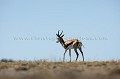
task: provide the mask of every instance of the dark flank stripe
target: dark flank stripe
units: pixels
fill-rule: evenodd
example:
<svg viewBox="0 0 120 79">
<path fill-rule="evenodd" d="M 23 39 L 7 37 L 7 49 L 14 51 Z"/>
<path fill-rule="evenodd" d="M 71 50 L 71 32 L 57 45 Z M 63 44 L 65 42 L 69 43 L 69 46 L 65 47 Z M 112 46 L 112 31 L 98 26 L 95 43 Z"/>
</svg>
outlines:
<svg viewBox="0 0 120 79">
<path fill-rule="evenodd" d="M 65 46 L 66 48 L 72 44 L 74 43 L 72 42 L 69 43 Z"/>
</svg>

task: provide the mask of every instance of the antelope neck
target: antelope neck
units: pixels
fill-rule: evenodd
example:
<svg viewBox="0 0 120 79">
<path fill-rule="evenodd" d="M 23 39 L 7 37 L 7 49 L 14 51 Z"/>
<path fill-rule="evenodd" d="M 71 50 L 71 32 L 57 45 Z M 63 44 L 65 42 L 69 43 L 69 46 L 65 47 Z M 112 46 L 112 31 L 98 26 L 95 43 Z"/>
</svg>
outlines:
<svg viewBox="0 0 120 79">
<path fill-rule="evenodd" d="M 63 47 L 66 48 L 65 42 L 64 41 L 62 37 L 60 42 Z"/>
</svg>

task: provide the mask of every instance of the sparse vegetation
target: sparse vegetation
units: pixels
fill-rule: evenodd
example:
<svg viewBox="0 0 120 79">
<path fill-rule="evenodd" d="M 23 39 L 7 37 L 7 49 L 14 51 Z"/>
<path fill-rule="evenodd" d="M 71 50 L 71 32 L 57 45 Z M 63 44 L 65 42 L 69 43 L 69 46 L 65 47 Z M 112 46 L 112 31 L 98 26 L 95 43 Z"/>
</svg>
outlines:
<svg viewBox="0 0 120 79">
<path fill-rule="evenodd" d="M 0 62 L 15 62 L 11 59 L 1 59 Z"/>
<path fill-rule="evenodd" d="M 1 60 L 0 65 L 0 79 L 120 79 L 120 61 L 105 61 L 97 62 L 99 61 L 89 62 L 67 62 L 65 63 L 61 62 L 57 62 L 37 61 L 31 62 L 33 61 L 22 61 L 6 62 L 2 62 Z"/>
</svg>

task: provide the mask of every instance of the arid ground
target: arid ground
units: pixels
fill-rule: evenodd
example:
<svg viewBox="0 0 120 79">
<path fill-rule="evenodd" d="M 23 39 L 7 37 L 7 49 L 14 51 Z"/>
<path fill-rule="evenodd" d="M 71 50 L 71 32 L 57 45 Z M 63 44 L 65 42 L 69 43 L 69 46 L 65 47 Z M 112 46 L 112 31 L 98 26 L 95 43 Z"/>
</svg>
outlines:
<svg viewBox="0 0 120 79">
<path fill-rule="evenodd" d="M 58 62 L 36 61 L 32 62 L 24 61 L 21 61 L 17 62 L 0 62 L 0 79 L 120 79 L 120 61 L 102 61 L 86 62 L 68 62 L 62 63 L 64 62 Z"/>
</svg>

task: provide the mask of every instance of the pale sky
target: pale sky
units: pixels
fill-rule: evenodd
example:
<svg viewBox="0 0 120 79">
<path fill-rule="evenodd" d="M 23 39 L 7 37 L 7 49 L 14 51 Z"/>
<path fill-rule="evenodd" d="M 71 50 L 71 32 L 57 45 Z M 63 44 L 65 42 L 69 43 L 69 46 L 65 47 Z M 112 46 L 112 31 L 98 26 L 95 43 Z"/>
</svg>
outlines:
<svg viewBox="0 0 120 79">
<path fill-rule="evenodd" d="M 120 41 L 119 43 L 120 37 L 120 0 L 0 0 L 0 59 L 4 58 L 18 60 L 34 60 L 45 59 L 55 61 L 62 60 L 63 56 L 64 50 L 61 45 L 56 43 L 56 34 L 58 30 L 63 30 L 65 35 L 64 37 L 65 41 L 66 39 L 77 38 L 82 41 L 83 45 L 84 43 L 85 48 L 82 48 L 84 53 L 85 59 L 85 61 L 113 60 L 117 60 L 120 59 Z M 75 60 L 76 55 L 75 54 L 73 50 L 72 52 L 72 60 Z M 79 54 L 79 61 L 82 61 L 82 57 L 80 51 Z M 67 51 L 66 56 L 66 60 L 70 61 L 69 60 L 69 55 Z M 23 40 L 18 39 L 23 37 Z M 24 40 L 27 38 L 29 40 Z M 38 39 L 39 37 L 39 40 L 35 40 Z M 17 40 L 14 39 L 16 38 Z"/>
</svg>

